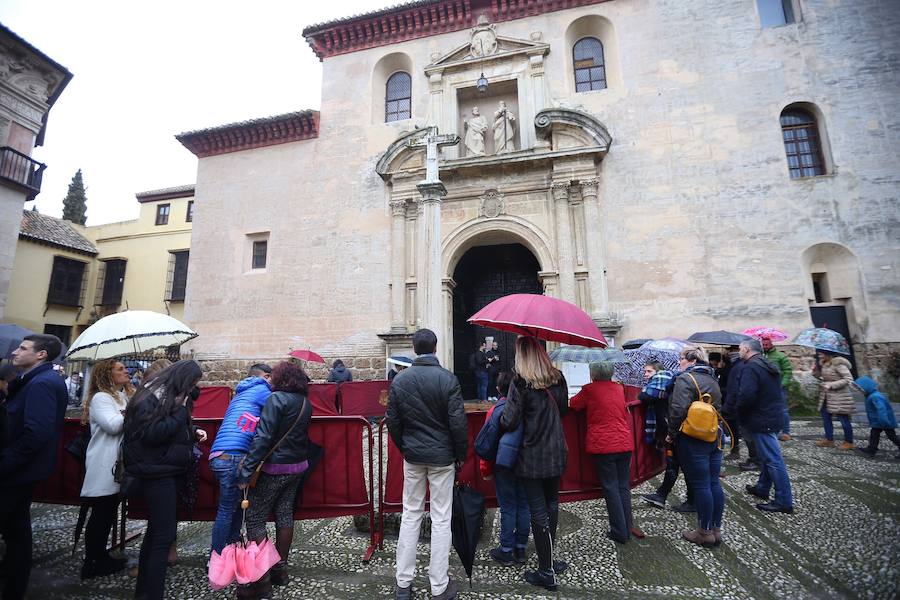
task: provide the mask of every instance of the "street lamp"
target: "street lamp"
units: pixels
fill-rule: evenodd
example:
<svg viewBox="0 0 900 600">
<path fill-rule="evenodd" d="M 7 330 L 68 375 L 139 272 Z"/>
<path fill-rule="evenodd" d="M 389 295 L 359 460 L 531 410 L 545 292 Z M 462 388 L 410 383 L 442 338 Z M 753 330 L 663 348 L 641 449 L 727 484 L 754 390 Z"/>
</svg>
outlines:
<svg viewBox="0 0 900 600">
<path fill-rule="evenodd" d="M 482 68 L 480 76 L 476 83 L 476 88 L 479 93 L 485 93 L 488 89 L 489 83 L 483 72 L 483 59 L 484 57 L 483 40 L 479 39 L 479 43 L 481 51 L 480 55 Z"/>
</svg>

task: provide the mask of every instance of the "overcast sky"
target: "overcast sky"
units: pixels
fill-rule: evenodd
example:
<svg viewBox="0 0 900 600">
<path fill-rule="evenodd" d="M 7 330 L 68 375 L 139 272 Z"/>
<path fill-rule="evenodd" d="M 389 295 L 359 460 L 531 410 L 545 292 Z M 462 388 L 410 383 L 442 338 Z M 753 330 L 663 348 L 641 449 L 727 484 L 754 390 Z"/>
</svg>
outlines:
<svg viewBox="0 0 900 600">
<path fill-rule="evenodd" d="M 88 196 L 87 225 L 132 219 L 138 214 L 135 192 L 195 183 L 197 159 L 174 138 L 176 133 L 320 106 L 321 65 L 300 34 L 309 25 L 366 12 L 398 3 L 381 0 L 258 0 L 251 2 L 228 0 L 158 0 L 149 3 L 114 0 L 0 0 L 0 22 L 66 68 L 75 75 L 51 111 L 44 146 L 34 150 L 34 158 L 48 165 L 36 204 L 40 212 L 61 217 L 62 202 L 73 174 L 82 168 Z"/>
</svg>

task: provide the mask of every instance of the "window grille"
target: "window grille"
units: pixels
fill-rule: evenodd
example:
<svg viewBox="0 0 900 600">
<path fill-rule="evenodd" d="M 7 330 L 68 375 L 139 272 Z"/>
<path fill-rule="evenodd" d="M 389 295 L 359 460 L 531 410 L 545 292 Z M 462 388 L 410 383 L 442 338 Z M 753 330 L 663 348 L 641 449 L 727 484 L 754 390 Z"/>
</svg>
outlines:
<svg viewBox="0 0 900 600">
<path fill-rule="evenodd" d="M 55 256 L 52 269 L 47 299 L 47 303 L 65 306 L 81 307 L 87 281 L 84 275 L 86 263 L 60 256 Z"/>
<path fill-rule="evenodd" d="M 385 122 L 392 122 L 411 118 L 411 79 L 409 74 L 404 72 L 398 72 L 391 75 L 386 84 L 385 109 Z"/>
<path fill-rule="evenodd" d="M 606 75 L 602 43 L 598 39 L 591 37 L 585 37 L 576 42 L 573 48 L 573 60 L 576 88 L 576 92 L 607 89 Z"/>
<path fill-rule="evenodd" d="M 161 204 L 157 206 L 157 209 L 155 225 L 159 226 L 168 224 L 169 217 L 170 211 L 170 204 Z"/>
<path fill-rule="evenodd" d="M 165 300 L 172 301 L 183 302 L 185 298 L 189 251 L 171 251 L 167 275 L 166 296 Z"/>
<path fill-rule="evenodd" d="M 825 174 L 825 170 L 817 124 L 813 114 L 797 107 L 783 111 L 780 120 L 787 159 L 791 178 L 798 178 L 821 175 Z"/>
</svg>

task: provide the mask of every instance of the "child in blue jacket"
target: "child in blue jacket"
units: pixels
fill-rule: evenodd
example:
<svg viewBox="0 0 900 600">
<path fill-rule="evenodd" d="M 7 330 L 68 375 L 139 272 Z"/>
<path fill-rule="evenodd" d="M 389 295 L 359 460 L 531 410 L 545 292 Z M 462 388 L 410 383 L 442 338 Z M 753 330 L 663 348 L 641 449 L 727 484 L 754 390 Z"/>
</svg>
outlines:
<svg viewBox="0 0 900 600">
<path fill-rule="evenodd" d="M 869 377 L 865 376 L 857 378 L 856 383 L 866 394 L 865 406 L 869 423 L 871 428 L 868 447 L 857 450 L 870 456 L 874 456 L 877 451 L 882 431 L 900 450 L 900 443 L 896 433 L 897 421 L 890 403 L 886 397 L 877 389 L 877 383 Z M 897 456 L 900 458 L 900 451 Z"/>
</svg>

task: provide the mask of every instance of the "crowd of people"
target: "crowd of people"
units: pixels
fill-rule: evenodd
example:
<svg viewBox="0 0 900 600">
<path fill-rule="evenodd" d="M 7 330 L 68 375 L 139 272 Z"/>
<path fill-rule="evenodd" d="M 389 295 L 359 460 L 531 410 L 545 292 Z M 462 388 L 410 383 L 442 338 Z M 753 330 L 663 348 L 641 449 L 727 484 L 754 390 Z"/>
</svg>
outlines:
<svg viewBox="0 0 900 600">
<path fill-rule="evenodd" d="M 586 412 L 586 450 L 593 458 L 609 519 L 608 538 L 621 545 L 645 535 L 633 518 L 629 473 L 638 442 L 666 453 L 666 470 L 661 486 L 644 500 L 662 509 L 680 473 L 684 475 L 688 496 L 676 509 L 696 513 L 696 526 L 681 533 L 683 540 L 710 549 L 722 544 L 725 498 L 720 479 L 725 447 L 733 439 L 732 457 L 740 455 L 737 440 L 743 438 L 760 476 L 746 490 L 761 511 L 790 514 L 795 510 L 790 479 L 780 446 L 790 438 L 786 404 L 790 362 L 763 340 L 744 340 L 732 357 L 710 356 L 702 347 L 688 346 L 680 352 L 678 369 L 670 372 L 652 361 L 645 366 L 645 383 L 638 396 L 646 412 L 643 434 L 637 443 L 629 422 L 623 386 L 614 380 L 611 362 L 591 363 L 591 382 L 569 399 L 567 382 L 538 339 L 522 335 L 515 342 L 514 369 L 486 379 L 497 397 L 474 444 L 482 474 L 495 482 L 500 514 L 500 537 L 489 557 L 506 566 L 526 563 L 528 538 L 533 538 L 538 568 L 523 572 L 526 582 L 553 591 L 568 566 L 556 553 L 560 481 L 569 457 L 561 420 L 568 410 Z M 125 570 L 126 560 L 109 554 L 106 546 L 121 497 L 143 497 L 148 516 L 136 570 L 135 598 L 164 598 L 167 564 L 175 560 L 179 496 L 202 458 L 197 444 L 208 437 L 191 419 L 203 371 L 193 360 L 157 361 L 145 369 L 136 388 L 122 360 L 110 359 L 94 364 L 81 420 L 90 430 L 81 495 L 90 509 L 81 574 L 84 580 Z M 287 561 L 294 533 L 293 510 L 297 494 L 321 450 L 307 437 L 313 409 L 308 397 L 309 378 L 299 364 L 285 361 L 273 366 L 256 363 L 238 385 L 206 458 L 219 486 L 219 503 L 210 541 L 211 560 L 242 537 L 262 543 L 269 514 L 275 517 L 275 548 L 281 560 L 255 582 L 237 586 L 238 598 L 266 598 L 273 586 L 289 583 Z M 432 599 L 456 598 L 458 587 L 449 576 L 453 485 L 469 451 L 467 422 L 459 380 L 437 360 L 437 336 L 422 328 L 412 338 L 416 358 L 408 366 L 400 360 L 391 384 L 385 417 L 391 437 L 404 457 L 403 511 L 396 553 L 395 598 L 412 598 L 417 546 L 427 492 L 430 496 L 431 542 L 428 575 Z M 62 345 L 53 335 L 30 335 L 13 354 L 12 364 L 0 366 L 0 531 L 8 548 L 2 566 L 3 598 L 25 598 L 31 567 L 30 503 L 35 486 L 52 474 L 65 411 L 70 399 L 68 385 L 52 368 Z M 834 446 L 832 420 L 836 415 L 844 428 L 844 448 L 852 448 L 853 385 L 863 392 L 871 430 L 868 446 L 858 450 L 874 456 L 883 432 L 899 448 L 894 411 L 871 377 L 853 380 L 847 359 L 820 352 L 821 410 L 825 434 L 819 446 Z M 335 360 L 332 377 L 348 382 L 349 371 Z M 486 369 L 498 349 L 480 349 Z"/>
</svg>

